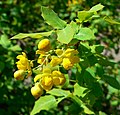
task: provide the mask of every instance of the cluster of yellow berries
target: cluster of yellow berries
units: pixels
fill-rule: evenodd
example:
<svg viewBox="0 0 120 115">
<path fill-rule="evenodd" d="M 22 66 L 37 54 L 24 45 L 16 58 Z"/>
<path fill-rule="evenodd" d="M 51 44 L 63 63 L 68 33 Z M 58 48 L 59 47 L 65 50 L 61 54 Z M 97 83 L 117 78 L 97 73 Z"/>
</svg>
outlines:
<svg viewBox="0 0 120 115">
<path fill-rule="evenodd" d="M 35 85 L 31 88 L 31 92 L 34 97 L 36 98 L 40 97 L 43 93 L 43 90 L 47 91 L 51 90 L 51 89 L 53 86 L 64 85 L 64 84 L 66 80 L 64 74 L 59 71 L 59 67 L 58 69 L 55 69 L 55 66 L 60 67 L 61 65 L 64 69 L 68 70 L 71 69 L 74 65 L 74 64 L 79 62 L 79 57 L 77 55 L 79 52 L 77 50 L 68 48 L 69 49 L 61 49 L 51 50 L 51 46 L 50 41 L 49 39 L 44 39 L 40 41 L 38 45 L 38 51 L 37 49 L 36 54 L 40 54 L 40 55 L 37 61 L 37 62 L 41 65 L 37 66 L 43 69 L 39 69 L 40 73 L 36 75 L 34 79 Z M 19 80 L 23 80 L 25 75 L 28 77 L 29 75 L 30 77 L 32 73 L 31 68 L 32 66 L 33 68 L 33 64 L 31 60 L 30 62 L 27 58 L 25 53 L 21 53 L 24 55 L 18 55 L 17 58 L 20 61 L 16 62 L 18 70 L 14 73 L 14 77 Z"/>
</svg>

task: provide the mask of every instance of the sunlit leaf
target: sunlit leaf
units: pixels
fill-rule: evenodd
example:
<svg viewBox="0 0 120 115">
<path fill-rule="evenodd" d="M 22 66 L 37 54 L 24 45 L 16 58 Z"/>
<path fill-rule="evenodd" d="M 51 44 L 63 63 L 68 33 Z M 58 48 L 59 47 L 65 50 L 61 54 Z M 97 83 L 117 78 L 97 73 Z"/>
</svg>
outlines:
<svg viewBox="0 0 120 115">
<path fill-rule="evenodd" d="M 68 97 L 66 96 L 70 95 L 70 91 L 66 90 L 59 89 L 53 88 L 53 89 L 47 92 L 48 93 L 55 96 L 61 96 Z"/>
<path fill-rule="evenodd" d="M 81 97 L 79 96 L 84 97 L 85 96 L 87 92 L 84 92 L 88 89 L 84 87 L 83 87 L 76 83 L 74 86 L 74 90 L 73 94 L 78 96 Z"/>
<path fill-rule="evenodd" d="M 2 45 L 2 47 L 6 48 L 6 49 L 12 45 L 10 40 L 9 40 L 7 35 L 3 34 L 2 36 L 1 34 L 0 41 L 0 45 Z"/>
<path fill-rule="evenodd" d="M 96 12 L 104 8 L 104 6 L 100 4 L 98 4 L 94 6 L 88 11 L 90 11 Z"/>
<path fill-rule="evenodd" d="M 44 36 L 48 36 L 52 34 L 51 33 L 54 31 L 50 31 L 48 32 L 35 33 L 20 33 L 12 37 L 11 39 L 22 39 L 28 37 L 33 38 L 37 38 L 38 39 Z"/>
<path fill-rule="evenodd" d="M 72 25 L 72 22 L 71 24 L 67 24 L 67 25 L 64 29 L 60 30 L 57 31 L 58 38 L 56 39 L 62 43 L 68 44 L 73 38 L 74 35 L 76 31 L 75 26 Z"/>
<path fill-rule="evenodd" d="M 79 11 L 78 14 L 78 18 L 80 22 L 86 21 L 85 22 L 89 20 L 94 14 L 94 12 L 88 11 Z"/>
<path fill-rule="evenodd" d="M 35 103 L 34 107 L 30 115 L 35 115 L 35 114 L 40 112 L 42 110 L 49 110 L 57 106 L 57 103 L 55 97 L 51 95 L 45 95 L 47 96 L 43 96 L 38 99 Z"/>
<path fill-rule="evenodd" d="M 94 40 L 95 39 L 94 32 L 89 28 L 83 27 L 85 28 L 81 28 L 78 33 L 78 34 L 73 37 L 79 40 Z"/>
<path fill-rule="evenodd" d="M 54 11 L 46 7 L 41 6 L 43 7 L 41 7 L 42 15 L 42 16 L 46 22 L 54 28 L 58 29 L 62 29 L 66 26 L 66 22 L 60 19 Z"/>
</svg>

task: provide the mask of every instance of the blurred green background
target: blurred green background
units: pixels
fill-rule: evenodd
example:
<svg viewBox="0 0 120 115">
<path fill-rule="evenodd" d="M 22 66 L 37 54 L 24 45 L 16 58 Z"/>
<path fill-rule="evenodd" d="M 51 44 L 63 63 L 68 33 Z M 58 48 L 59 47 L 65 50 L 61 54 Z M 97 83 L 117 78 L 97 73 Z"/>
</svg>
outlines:
<svg viewBox="0 0 120 115">
<path fill-rule="evenodd" d="M 16 65 L 15 64 L 16 60 L 16 56 L 22 52 L 20 51 L 24 51 L 27 53 L 28 59 L 34 59 L 35 51 L 37 47 L 36 44 L 39 41 L 29 38 L 21 40 L 10 40 L 11 37 L 19 33 L 42 32 L 51 30 L 51 27 L 46 24 L 41 16 L 41 12 L 40 5 L 51 7 L 60 17 L 68 22 L 75 19 L 77 15 L 77 11 L 84 10 L 88 10 L 94 5 L 100 3 L 106 7 L 100 13 L 101 17 L 104 17 L 106 15 L 111 17 L 116 20 L 120 22 L 120 0 L 52 0 L 54 1 L 48 0 L 0 0 L 0 115 L 29 115 L 33 107 L 35 101 L 34 97 L 30 94 L 30 89 L 32 85 L 31 78 L 27 79 L 22 82 L 21 81 L 17 81 L 13 78 L 13 74 L 16 69 Z M 112 25 L 100 18 L 83 24 L 85 26 L 93 28 L 94 32 L 97 37 L 96 44 L 100 44 L 104 45 L 106 49 L 103 53 L 105 55 L 111 60 L 116 61 L 116 63 L 112 73 L 118 76 L 120 82 L 120 38 L 119 40 L 120 34 L 120 25 Z M 101 101 L 101 102 L 94 106 L 96 111 L 98 107 L 102 111 L 109 115 L 111 114 L 116 115 L 120 114 L 120 93 L 117 92 L 119 91 L 108 86 L 104 85 L 104 93 L 106 96 Z M 59 115 L 68 114 L 66 109 L 71 102 L 60 103 L 58 109 L 53 110 L 49 112 L 43 111 L 40 113 L 41 115 L 46 114 L 46 115 L 58 113 L 56 114 Z M 63 106 L 61 105 L 66 104 Z"/>
</svg>

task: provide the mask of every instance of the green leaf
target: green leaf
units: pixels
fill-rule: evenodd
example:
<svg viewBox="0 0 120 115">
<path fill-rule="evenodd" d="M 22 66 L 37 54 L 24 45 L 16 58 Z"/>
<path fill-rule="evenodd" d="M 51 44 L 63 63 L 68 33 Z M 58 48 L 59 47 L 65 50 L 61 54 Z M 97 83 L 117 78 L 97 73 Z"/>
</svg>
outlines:
<svg viewBox="0 0 120 115">
<path fill-rule="evenodd" d="M 95 38 L 93 31 L 89 28 L 83 27 L 85 28 L 80 28 L 80 29 L 77 35 L 76 35 L 73 37 L 79 40 L 94 40 Z"/>
<path fill-rule="evenodd" d="M 35 103 L 33 110 L 32 110 L 30 115 L 35 115 L 35 114 L 40 112 L 42 110 L 49 110 L 57 106 L 57 103 L 55 97 L 51 95 L 47 95 L 45 96 L 41 96 Z"/>
<path fill-rule="evenodd" d="M 16 51 L 22 51 L 21 47 L 18 45 L 13 45 L 15 46 L 11 46 L 9 49 L 9 50 Z"/>
<path fill-rule="evenodd" d="M 95 51 L 98 53 L 102 53 L 104 49 L 104 46 L 97 45 L 95 48 Z"/>
<path fill-rule="evenodd" d="M 119 89 L 120 89 L 120 85 L 118 81 L 117 82 L 116 78 L 106 75 L 105 75 L 101 78 L 104 80 L 111 86 L 114 88 Z"/>
<path fill-rule="evenodd" d="M 96 80 L 88 70 L 84 70 L 83 77 L 84 77 L 84 81 L 88 86 L 89 88 L 92 87 L 93 84 Z"/>
<path fill-rule="evenodd" d="M 87 58 L 89 62 L 90 66 L 93 66 L 98 62 L 96 57 L 93 55 L 88 56 Z"/>
<path fill-rule="evenodd" d="M 89 20 L 94 14 L 94 12 L 86 11 L 79 11 L 78 14 L 78 18 L 80 22 L 86 21 L 85 22 Z"/>
<path fill-rule="evenodd" d="M 107 114 L 101 111 L 99 111 L 99 115 L 107 115 Z"/>
<path fill-rule="evenodd" d="M 71 104 L 70 105 L 68 110 L 68 114 L 74 115 L 78 115 L 81 111 L 82 113 L 83 108 L 81 108 L 77 103 L 73 103 Z"/>
<path fill-rule="evenodd" d="M 71 97 L 70 95 L 71 99 L 81 107 L 83 108 L 85 113 L 88 114 L 94 114 L 94 112 L 89 109 L 77 96 L 71 95 Z"/>
<path fill-rule="evenodd" d="M 112 24 L 120 24 L 120 22 L 118 22 L 107 16 L 106 15 L 103 19 L 108 22 Z"/>
<path fill-rule="evenodd" d="M 66 22 L 60 19 L 54 11 L 46 7 L 41 6 L 43 7 L 41 7 L 42 15 L 42 16 L 46 22 L 54 28 L 57 29 L 62 29 L 66 26 Z"/>
<path fill-rule="evenodd" d="M 38 39 L 44 36 L 47 36 L 52 35 L 50 34 L 54 31 L 50 31 L 48 32 L 35 33 L 20 33 L 12 37 L 11 39 L 22 39 L 27 37 L 34 38 L 38 38 Z"/>
<path fill-rule="evenodd" d="M 7 35 L 3 34 L 2 36 L 1 34 L 0 41 L 0 45 L 2 45 L 2 47 L 7 49 L 9 47 L 12 45 L 10 40 L 9 40 Z"/>
<path fill-rule="evenodd" d="M 64 29 L 60 30 L 57 31 L 58 38 L 56 39 L 62 43 L 68 44 L 73 38 L 74 35 L 76 31 L 75 27 L 76 29 L 75 25 L 74 27 L 72 23 L 68 24 L 67 25 Z"/>
<path fill-rule="evenodd" d="M 90 11 L 96 12 L 104 8 L 104 6 L 100 4 L 98 4 L 94 6 L 88 11 Z"/>
<path fill-rule="evenodd" d="M 0 62 L 0 74 L 2 72 L 5 67 L 5 63 L 1 61 Z"/>
<path fill-rule="evenodd" d="M 68 91 L 65 90 L 53 88 L 53 89 L 47 92 L 49 94 L 56 96 L 61 96 L 68 97 L 66 96 L 70 95 L 70 91 L 66 90 Z"/>
<path fill-rule="evenodd" d="M 87 88 L 80 86 L 77 82 L 74 86 L 74 90 L 73 94 L 78 96 L 79 98 L 80 96 L 83 97 L 85 96 L 87 92 L 84 92 L 88 89 Z"/>
<path fill-rule="evenodd" d="M 98 82 L 94 82 L 92 85 L 91 91 L 92 89 L 91 93 L 95 95 L 97 97 L 99 97 L 103 95 L 103 92 L 101 87 L 99 83 Z"/>
</svg>

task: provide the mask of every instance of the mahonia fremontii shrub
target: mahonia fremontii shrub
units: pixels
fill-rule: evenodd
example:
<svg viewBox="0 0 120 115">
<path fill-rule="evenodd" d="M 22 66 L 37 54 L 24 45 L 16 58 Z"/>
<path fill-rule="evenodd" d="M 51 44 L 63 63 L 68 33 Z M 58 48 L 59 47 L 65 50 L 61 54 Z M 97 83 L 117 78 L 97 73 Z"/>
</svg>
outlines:
<svg viewBox="0 0 120 115">
<path fill-rule="evenodd" d="M 22 51 L 22 55 L 18 55 L 16 58 L 20 60 L 16 62 L 18 70 L 14 72 L 14 78 L 18 80 L 24 80 L 24 78 L 29 78 L 27 77 L 32 76 L 32 71 L 34 72 L 35 69 L 39 71 L 39 72 L 34 78 L 34 85 L 31 89 L 31 93 L 36 99 L 40 97 L 43 93 L 43 91 L 48 91 L 52 89 L 54 87 L 61 86 L 65 84 L 66 79 L 64 75 L 60 70 L 59 68 L 62 67 L 67 70 L 71 69 L 74 65 L 75 64 L 79 62 L 79 57 L 77 56 L 79 52 L 77 50 L 69 48 L 55 49 L 52 50 L 51 47 L 50 40 L 48 39 L 42 39 L 38 44 L 38 49 L 36 52 L 39 56 L 37 60 L 38 66 L 34 68 L 33 67 L 33 61 L 28 60 L 28 59 L 25 53 L 23 52 Z"/>
</svg>

